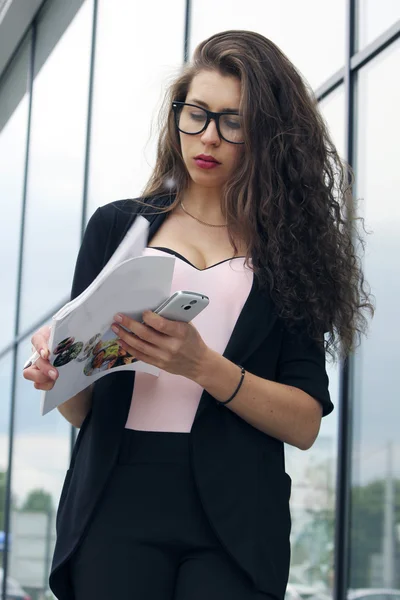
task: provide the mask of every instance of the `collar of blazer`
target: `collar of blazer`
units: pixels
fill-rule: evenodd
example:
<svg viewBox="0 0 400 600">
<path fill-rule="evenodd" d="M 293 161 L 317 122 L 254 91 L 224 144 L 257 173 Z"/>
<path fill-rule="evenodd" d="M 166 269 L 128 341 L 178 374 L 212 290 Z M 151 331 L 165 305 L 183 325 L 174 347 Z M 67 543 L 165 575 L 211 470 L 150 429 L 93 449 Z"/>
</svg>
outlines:
<svg viewBox="0 0 400 600">
<path fill-rule="evenodd" d="M 258 279 L 254 276 L 251 290 L 237 321 L 233 331 L 223 354 L 227 359 L 237 364 L 243 364 L 267 337 L 276 321 L 276 316 L 271 298 L 268 293 L 262 292 L 260 290 Z M 150 221 L 149 234 L 149 241 L 150 241 L 164 221 L 168 213 L 152 214 L 146 215 L 147 209 L 138 211 Z M 195 420 L 200 416 L 209 403 L 211 396 L 205 391 L 203 393 L 196 413 Z M 156 204 L 163 207 L 172 203 L 174 197 L 168 196 L 157 200 Z"/>
</svg>

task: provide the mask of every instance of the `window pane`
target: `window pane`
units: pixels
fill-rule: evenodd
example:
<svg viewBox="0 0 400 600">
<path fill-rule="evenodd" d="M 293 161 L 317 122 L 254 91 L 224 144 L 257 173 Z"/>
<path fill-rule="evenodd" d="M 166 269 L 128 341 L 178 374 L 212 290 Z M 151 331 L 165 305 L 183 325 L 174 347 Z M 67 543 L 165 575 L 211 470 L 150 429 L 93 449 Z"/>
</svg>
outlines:
<svg viewBox="0 0 400 600">
<path fill-rule="evenodd" d="M 398 163 L 398 140 L 400 136 L 400 82 L 397 76 L 400 57 L 400 43 L 397 42 L 359 72 L 358 89 L 357 196 L 363 199 L 361 214 L 366 220 L 366 228 L 374 233 L 367 238 L 367 250 L 364 262 L 366 277 L 376 298 L 376 314 L 371 324 L 369 334 L 358 351 L 355 364 L 352 505 L 350 586 L 354 588 L 382 587 L 389 588 L 400 588 L 400 471 L 400 406 L 398 388 L 398 367 L 400 363 L 398 301 L 400 294 L 400 271 L 399 267 L 400 239 L 400 206 L 399 202 L 400 174 Z"/>
<path fill-rule="evenodd" d="M 168 80 L 175 75 L 183 60 L 183 51 L 185 4 L 184 0 L 176 0 L 172 3 L 157 3 L 157 19 L 154 18 L 154 4 L 150 2 L 140 4 L 140 11 L 132 0 L 99 0 L 98 23 L 90 170 L 88 218 L 98 206 L 119 198 L 138 197 L 146 183 L 154 163 L 157 134 L 151 135 L 151 125 L 156 123 L 157 110 Z M 168 38 L 166 43 L 162 42 L 166 33 Z"/>
<path fill-rule="evenodd" d="M 8 469 L 9 437 L 11 398 L 12 364 L 12 354 L 10 353 L 0 359 L 0 531 L 4 531 L 4 515 L 7 471 Z"/>
<path fill-rule="evenodd" d="M 17 580 L 32 598 L 43 598 L 47 585 L 55 538 L 55 514 L 65 473 L 68 466 L 70 451 L 70 427 L 56 409 L 44 417 L 39 413 L 41 392 L 34 389 L 32 383 L 27 381 L 20 375 L 17 380 L 15 426 L 13 452 L 12 491 L 13 500 L 11 520 L 12 543 L 9 562 L 9 575 Z M 22 373 L 22 367 L 30 352 L 30 342 L 27 338 L 20 344 L 17 362 L 18 373 Z"/>
<path fill-rule="evenodd" d="M 329 378 L 331 399 L 335 406 L 334 413 L 323 419 L 319 435 L 313 447 L 305 453 L 291 446 L 286 446 L 286 456 L 287 470 L 292 478 L 292 495 L 291 500 L 292 522 L 292 549 L 291 566 L 288 590 L 288 600 L 304 597 L 329 598 L 333 593 L 334 545 L 336 490 L 336 467 L 337 455 L 339 400 L 339 370 L 336 364 L 328 363 L 327 367 Z M 339 88 L 320 104 L 321 112 L 326 120 L 334 142 L 338 148 L 339 154 L 343 154 L 345 124 L 344 119 L 344 95 L 343 88 Z"/>
<path fill-rule="evenodd" d="M 330 387 L 331 397 L 336 407 L 335 412 L 323 419 L 319 436 L 311 449 L 305 453 L 293 447 L 286 446 L 286 458 L 287 470 L 292 479 L 291 511 L 292 515 L 292 531 L 291 538 L 292 550 L 289 583 L 289 591 L 298 598 L 304 595 L 317 597 L 322 592 L 324 597 L 332 597 L 334 557 L 334 541 L 336 490 L 337 430 L 338 404 L 338 375 L 336 369 L 330 368 Z"/>
<path fill-rule="evenodd" d="M 190 43 L 192 52 L 198 43 L 215 33 L 231 29 L 252 30 L 269 38 L 278 45 L 314 88 L 319 86 L 337 70 L 344 65 L 345 51 L 345 0 L 324 1 L 318 0 L 281 0 L 277 2 L 273 0 L 246 0 L 224 0 L 217 2 L 210 0 L 193 0 L 192 7 Z"/>
<path fill-rule="evenodd" d="M 357 7 L 358 48 L 361 49 L 371 42 L 397 21 L 400 19 L 400 4 L 399 0 L 358 0 Z"/>
<path fill-rule="evenodd" d="M 30 39 L 24 44 L 3 80 L 0 90 L 0 211 L 4 218 L 0 239 L 0 270 L 2 281 L 2 288 L 8 292 L 0 295 L 0 328 L 1 334 L 0 349 L 7 345 L 14 335 L 20 236 L 27 134 L 28 116 L 28 100 L 27 87 L 30 43 Z"/>
<path fill-rule="evenodd" d="M 92 13 L 92 2 L 86 1 L 44 63 L 34 80 L 27 200 L 26 229 L 23 262 L 21 329 L 25 329 L 69 295 L 74 263 L 80 240 L 83 178 L 90 50 Z M 68 3 L 57 0 L 48 4 L 48 8 L 38 25 L 36 54 L 40 66 L 47 53 L 47 44 L 54 45 L 51 29 L 60 27 L 53 19 L 69 18 Z"/>
<path fill-rule="evenodd" d="M 327 123 L 332 138 L 341 159 L 345 157 L 345 99 L 343 86 L 341 86 L 319 103 L 320 110 Z"/>
</svg>

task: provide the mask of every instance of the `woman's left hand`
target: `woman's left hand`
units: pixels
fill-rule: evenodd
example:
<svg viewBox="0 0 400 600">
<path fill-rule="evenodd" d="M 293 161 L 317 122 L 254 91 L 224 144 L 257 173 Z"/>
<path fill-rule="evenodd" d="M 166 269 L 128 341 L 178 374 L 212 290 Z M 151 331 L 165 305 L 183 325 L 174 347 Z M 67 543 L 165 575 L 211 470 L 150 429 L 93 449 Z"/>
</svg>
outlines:
<svg viewBox="0 0 400 600">
<path fill-rule="evenodd" d="M 157 367 L 173 374 L 184 376 L 195 381 L 200 375 L 204 361 L 209 349 L 194 326 L 190 323 L 172 321 L 146 310 L 143 314 L 143 324 L 124 315 L 115 315 L 112 329 L 118 335 L 120 344 L 126 351 L 137 359 Z"/>
</svg>

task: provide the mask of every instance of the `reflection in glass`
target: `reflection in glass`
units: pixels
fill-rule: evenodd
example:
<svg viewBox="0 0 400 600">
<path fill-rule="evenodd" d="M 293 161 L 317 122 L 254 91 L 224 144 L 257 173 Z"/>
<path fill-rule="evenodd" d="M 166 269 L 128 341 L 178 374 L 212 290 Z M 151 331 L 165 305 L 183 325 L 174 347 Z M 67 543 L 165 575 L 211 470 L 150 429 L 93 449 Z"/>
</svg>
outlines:
<svg viewBox="0 0 400 600">
<path fill-rule="evenodd" d="M 369 335 L 357 352 L 355 364 L 352 505 L 350 585 L 354 588 L 384 587 L 389 588 L 400 588 L 400 447 L 399 425 L 400 421 L 400 406 L 398 388 L 398 379 L 400 322 L 398 317 L 400 290 L 399 254 L 400 250 L 400 205 L 399 201 L 400 173 L 398 166 L 398 140 L 400 136 L 400 82 L 397 76 L 400 57 L 400 43 L 397 42 L 359 72 L 358 85 L 357 190 L 357 196 L 362 198 L 361 215 L 365 218 L 367 230 L 374 232 L 368 238 L 367 250 L 364 261 L 366 277 L 376 298 L 376 313 L 371 325 Z"/>
<path fill-rule="evenodd" d="M 323 419 L 319 435 L 313 447 L 307 453 L 286 445 L 286 458 L 287 470 L 292 478 L 292 495 L 291 500 L 292 522 L 292 551 L 288 598 L 293 600 L 310 595 L 319 598 L 331 598 L 334 573 L 334 537 L 335 533 L 336 473 L 338 426 L 339 372 L 337 363 L 327 363 L 331 399 L 335 406 L 335 411 Z M 339 88 L 320 104 L 321 111 L 327 123 L 339 154 L 343 156 L 344 138 L 344 88 Z"/>
<path fill-rule="evenodd" d="M 270 38 L 288 57 L 301 72 L 313 88 L 318 87 L 336 71 L 344 65 L 345 55 L 345 0 L 333 0 L 321 2 L 321 0 L 308 0 L 304 2 L 289 0 L 262 0 L 248 0 L 244 2 L 240 0 L 225 0 L 217 2 L 210 0 L 193 0 L 191 12 L 190 48 L 192 53 L 198 43 L 211 35 L 228 29 L 252 30 Z"/>
<path fill-rule="evenodd" d="M 31 596 L 41 598 L 48 585 L 48 578 L 55 539 L 55 514 L 63 481 L 68 464 L 70 452 L 70 427 L 56 410 L 42 418 L 39 411 L 41 392 L 35 390 L 32 383 L 27 381 L 20 375 L 17 380 L 15 426 L 13 454 L 12 490 L 13 504 L 11 518 L 12 546 L 9 561 L 9 574 L 18 581 Z M 21 373 L 23 365 L 30 352 L 30 340 L 26 339 L 20 344 L 17 360 L 17 373 Z"/>
<path fill-rule="evenodd" d="M 318 105 L 327 124 L 337 150 L 341 158 L 345 158 L 345 98 L 343 85 L 335 90 Z"/>
<path fill-rule="evenodd" d="M 34 81 L 27 198 L 26 226 L 23 263 L 21 319 L 22 331 L 46 314 L 66 298 L 69 294 L 75 260 L 80 240 L 84 159 L 92 13 L 92 2 L 86 1 L 37 74 Z M 46 55 L 47 45 L 52 39 L 49 33 L 55 18 L 62 19 L 65 12 L 69 19 L 68 4 L 58 0 L 49 5 L 37 28 L 36 55 L 40 58 Z"/>
<path fill-rule="evenodd" d="M 11 403 L 11 390 L 12 368 L 12 354 L 10 353 L 0 359 L 0 531 L 4 531 L 4 517 L 5 505 L 6 483 L 8 466 L 9 442 L 10 413 Z M 1 560 L 1 550 L 0 552 L 0 562 Z"/>
<path fill-rule="evenodd" d="M 397 0 L 357 0 L 357 45 L 358 49 L 362 49 L 395 23 L 400 17 L 400 2 Z"/>
<path fill-rule="evenodd" d="M 0 269 L 3 292 L 0 296 L 0 349 L 6 346 L 11 340 L 14 334 L 19 256 L 19 244 L 21 221 L 28 118 L 28 103 L 27 86 L 30 44 L 30 36 L 20 50 L 2 81 L 0 92 L 0 213 L 2 217 L 2 227 L 0 239 Z"/>
<path fill-rule="evenodd" d="M 88 219 L 97 207 L 120 198 L 138 197 L 145 185 L 155 161 L 156 133 L 151 130 L 156 123 L 157 112 L 167 84 L 181 66 L 183 57 L 185 0 L 176 0 L 172 3 L 157 2 L 157 19 L 154 18 L 154 2 L 141 3 L 139 13 L 136 3 L 129 0 L 99 0 L 96 61 L 90 169 Z M 167 43 L 155 43 L 167 35 Z"/>
</svg>

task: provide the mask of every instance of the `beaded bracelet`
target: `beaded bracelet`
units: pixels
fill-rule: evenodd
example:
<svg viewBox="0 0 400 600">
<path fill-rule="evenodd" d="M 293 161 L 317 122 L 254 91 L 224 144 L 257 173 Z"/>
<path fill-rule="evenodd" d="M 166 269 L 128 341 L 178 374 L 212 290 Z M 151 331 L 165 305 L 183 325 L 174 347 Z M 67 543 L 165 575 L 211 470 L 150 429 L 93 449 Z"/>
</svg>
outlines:
<svg viewBox="0 0 400 600">
<path fill-rule="evenodd" d="M 240 367 L 241 371 L 241 377 L 238 385 L 233 394 L 225 401 L 216 401 L 218 405 L 225 405 L 229 403 L 237 394 L 242 385 L 246 371 L 245 370 L 241 365 L 237 365 Z"/>
</svg>

